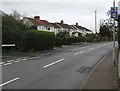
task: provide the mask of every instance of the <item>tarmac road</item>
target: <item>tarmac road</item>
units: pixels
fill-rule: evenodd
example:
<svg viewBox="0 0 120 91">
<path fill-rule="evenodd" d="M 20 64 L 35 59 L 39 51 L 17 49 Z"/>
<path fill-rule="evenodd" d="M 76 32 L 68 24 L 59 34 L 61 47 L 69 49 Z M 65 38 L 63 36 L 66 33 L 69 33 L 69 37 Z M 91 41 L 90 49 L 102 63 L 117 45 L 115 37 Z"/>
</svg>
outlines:
<svg viewBox="0 0 120 91">
<path fill-rule="evenodd" d="M 96 66 L 99 61 L 110 51 L 112 50 L 112 42 L 105 42 L 103 43 L 97 43 L 95 44 L 82 47 L 76 46 L 78 47 L 70 47 L 65 49 L 64 51 L 49 55 L 46 55 L 50 53 L 48 53 L 45 55 L 38 56 L 36 59 L 27 59 L 27 58 L 21 61 L 21 59 L 15 60 L 10 60 L 9 62 L 5 63 L 0 63 L 0 67 L 2 67 L 2 71 L 3 81 L 0 85 L 3 89 L 80 89 L 82 85 L 92 69 Z"/>
</svg>

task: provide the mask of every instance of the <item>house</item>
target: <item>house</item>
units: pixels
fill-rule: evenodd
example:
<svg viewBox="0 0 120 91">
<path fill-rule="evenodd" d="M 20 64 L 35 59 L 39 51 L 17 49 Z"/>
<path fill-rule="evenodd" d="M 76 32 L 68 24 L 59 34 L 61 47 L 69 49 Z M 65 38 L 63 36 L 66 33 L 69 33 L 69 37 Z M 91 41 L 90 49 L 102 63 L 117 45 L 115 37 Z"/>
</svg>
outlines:
<svg viewBox="0 0 120 91">
<path fill-rule="evenodd" d="M 93 33 L 92 31 L 86 28 L 79 25 L 78 24 L 77 22 L 76 25 L 71 25 L 77 28 L 77 32 L 81 34 L 82 36 L 86 36 L 85 35 Z"/>
<path fill-rule="evenodd" d="M 57 31 L 57 33 L 61 31 L 65 31 L 69 32 L 70 36 L 74 36 L 78 37 L 78 33 L 77 35 L 75 31 L 76 31 L 76 28 L 70 25 L 67 24 L 66 25 L 62 19 L 60 23 L 55 22 L 57 23 L 50 23 L 54 25 L 55 29 L 53 30 Z M 74 33 L 73 34 L 73 32 L 74 32 Z"/>
<path fill-rule="evenodd" d="M 3 16 L 8 15 L 6 13 L 1 10 L 0 11 L 0 15 Z"/>
<path fill-rule="evenodd" d="M 45 31 L 54 32 L 56 32 L 54 30 L 54 26 L 46 20 L 41 20 L 39 16 L 34 16 L 34 18 L 29 18 L 27 17 L 23 18 L 23 24 L 24 24 L 28 27 L 35 26 L 37 30 Z"/>
<path fill-rule="evenodd" d="M 85 30 L 87 34 L 91 34 L 94 33 L 90 30 L 86 28 L 85 29 Z"/>
<path fill-rule="evenodd" d="M 59 24 L 55 23 L 51 23 L 54 27 L 55 34 L 59 33 L 62 29 L 62 28 Z"/>
<path fill-rule="evenodd" d="M 82 26 L 78 25 L 78 23 L 75 24 L 77 25 L 72 25 L 77 28 L 77 32 L 83 36 L 87 35 L 86 34 L 86 31 L 85 30 Z"/>
<path fill-rule="evenodd" d="M 55 35 L 61 31 L 65 31 L 69 32 L 70 36 L 73 37 L 71 36 L 78 37 L 80 35 L 84 36 L 85 35 L 88 33 L 90 33 L 92 32 L 88 29 L 84 27 L 78 25 L 78 23 L 75 24 L 77 25 L 71 25 L 65 24 L 63 20 L 62 19 L 60 23 L 56 22 L 55 23 L 51 23 L 46 20 L 41 20 L 39 16 L 34 16 L 34 18 L 24 17 L 22 21 L 23 21 L 23 25 L 24 23 L 29 29 L 29 27 L 33 27 L 34 25 L 34 28 L 38 30 L 45 31 L 54 32 L 55 34 Z"/>
</svg>

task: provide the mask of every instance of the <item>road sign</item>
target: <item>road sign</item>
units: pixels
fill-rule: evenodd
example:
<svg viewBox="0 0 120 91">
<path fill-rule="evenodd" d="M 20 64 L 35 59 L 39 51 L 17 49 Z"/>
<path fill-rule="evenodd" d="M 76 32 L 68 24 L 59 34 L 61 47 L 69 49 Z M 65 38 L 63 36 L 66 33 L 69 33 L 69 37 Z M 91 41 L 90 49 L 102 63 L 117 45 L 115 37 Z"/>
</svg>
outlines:
<svg viewBox="0 0 120 91">
<path fill-rule="evenodd" d="M 111 18 L 113 19 L 117 19 L 118 17 L 118 7 L 111 7 Z"/>
</svg>

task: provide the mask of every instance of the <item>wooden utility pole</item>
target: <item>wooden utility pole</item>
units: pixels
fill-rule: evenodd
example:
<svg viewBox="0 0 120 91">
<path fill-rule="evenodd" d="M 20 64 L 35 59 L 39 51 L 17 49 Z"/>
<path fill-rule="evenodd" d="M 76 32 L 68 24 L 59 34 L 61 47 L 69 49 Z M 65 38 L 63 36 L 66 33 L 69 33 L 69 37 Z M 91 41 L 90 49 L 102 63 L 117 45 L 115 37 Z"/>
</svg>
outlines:
<svg viewBox="0 0 120 91">
<path fill-rule="evenodd" d="M 97 34 L 97 11 L 95 11 L 95 34 Z"/>
</svg>

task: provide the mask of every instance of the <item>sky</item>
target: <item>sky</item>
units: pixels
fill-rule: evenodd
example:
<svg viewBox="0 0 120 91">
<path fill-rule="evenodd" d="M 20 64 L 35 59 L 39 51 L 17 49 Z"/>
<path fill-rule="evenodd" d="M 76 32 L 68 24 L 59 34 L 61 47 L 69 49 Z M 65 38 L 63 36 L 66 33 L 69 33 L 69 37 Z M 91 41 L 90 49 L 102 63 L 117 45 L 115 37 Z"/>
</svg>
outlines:
<svg viewBox="0 0 120 91">
<path fill-rule="evenodd" d="M 100 19 L 105 19 L 110 18 L 107 15 L 107 11 L 111 9 L 109 8 L 113 6 L 113 0 L 16 0 L 2 0 L 0 2 L 2 5 L 2 7 L 0 7 L 1 10 L 8 14 L 9 14 L 13 11 L 11 10 L 17 10 L 20 14 L 25 15 L 32 18 L 35 16 L 40 16 L 40 19 L 46 20 L 50 22 L 61 22 L 59 21 L 63 20 L 65 24 L 66 23 L 71 25 L 76 24 L 77 21 L 78 23 L 78 24 L 87 28 L 95 32 L 95 9 L 97 12 L 97 30 L 99 30 L 99 25 Z M 116 0 L 116 6 L 118 6 L 118 1 L 120 0 Z"/>
</svg>

